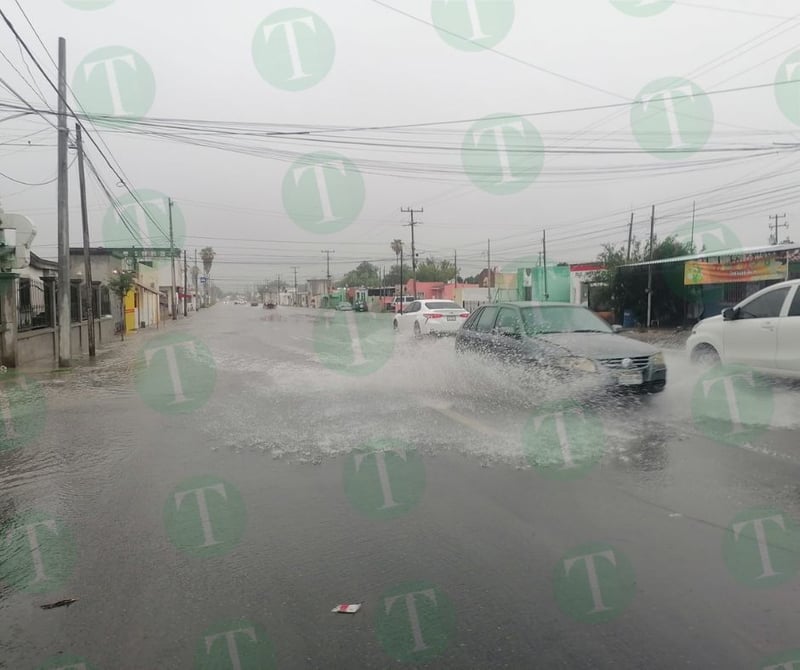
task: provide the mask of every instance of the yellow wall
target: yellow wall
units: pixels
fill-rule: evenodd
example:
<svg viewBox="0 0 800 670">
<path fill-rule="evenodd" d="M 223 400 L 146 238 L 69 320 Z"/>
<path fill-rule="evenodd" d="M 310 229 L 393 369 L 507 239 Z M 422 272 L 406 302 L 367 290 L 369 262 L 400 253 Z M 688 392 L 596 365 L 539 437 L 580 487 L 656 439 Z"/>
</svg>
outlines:
<svg viewBox="0 0 800 670">
<path fill-rule="evenodd" d="M 130 290 L 124 299 L 125 313 L 125 327 L 128 332 L 135 330 L 137 326 L 135 316 L 135 290 Z"/>
</svg>

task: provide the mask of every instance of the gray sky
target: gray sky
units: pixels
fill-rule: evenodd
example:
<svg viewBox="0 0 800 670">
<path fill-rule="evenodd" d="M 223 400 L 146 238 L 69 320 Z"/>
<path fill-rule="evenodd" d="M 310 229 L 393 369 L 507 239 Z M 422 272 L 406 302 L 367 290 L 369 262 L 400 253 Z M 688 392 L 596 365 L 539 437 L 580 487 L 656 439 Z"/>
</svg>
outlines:
<svg viewBox="0 0 800 670">
<path fill-rule="evenodd" d="M 419 254 L 451 257 L 456 249 L 465 275 L 485 267 L 486 240 L 492 238 L 492 264 L 508 269 L 539 254 L 543 229 L 548 230 L 548 261 L 593 261 L 603 241 L 624 242 L 631 210 L 635 210 L 635 235 L 647 237 L 651 204 L 656 202 L 656 233 L 663 236 L 690 225 L 695 200 L 698 223 L 718 227 L 708 234 L 749 244 L 768 243 L 770 214 L 786 214 L 793 240 L 800 238 L 796 182 L 799 155 L 774 143 L 799 141 L 800 85 L 773 86 L 778 77 L 789 78 L 785 60 L 800 62 L 800 16 L 791 0 L 616 0 L 564 0 L 546 3 L 517 0 L 308 0 L 302 4 L 147 0 L 19 0 L 22 8 L 54 57 L 59 35 L 67 39 L 69 84 L 88 113 L 101 112 L 111 87 L 102 67 L 114 67 L 120 105 L 143 122 L 87 127 L 105 153 L 121 166 L 131 188 L 171 195 L 186 221 L 186 249 L 214 246 L 216 280 L 258 281 L 298 269 L 299 279 L 325 275 L 324 249 L 333 249 L 332 273 L 338 276 L 365 259 L 387 267 L 395 260 L 388 246 L 395 236 L 411 242 L 402 207 L 425 207 L 416 236 Z M 33 251 L 52 258 L 56 248 L 56 185 L 21 185 L 53 179 L 56 168 L 55 132 L 39 115 L 0 121 L 0 202 L 6 211 L 29 215 L 39 228 Z M 23 57 L 8 27 L 2 25 L 0 77 L 37 109 L 46 108 L 32 82 L 52 109 L 57 97 L 29 59 Z M 340 153 L 363 177 L 363 206 L 358 207 L 358 176 L 337 181 L 338 168 L 291 170 L 301 156 L 321 151 Z M 90 225 L 93 243 L 113 246 L 108 199 L 89 177 Z M 2 8 L 53 81 L 56 70 L 14 0 L 3 0 Z M 86 152 L 115 196 L 127 194 L 89 141 Z M 76 170 L 73 165 L 70 200 L 72 245 L 81 244 Z M 524 115 L 529 126 L 516 119 L 472 124 L 493 114 Z M 468 39 L 482 33 L 493 47 L 469 51 Z M 687 78 L 696 88 L 677 81 L 642 93 L 650 83 L 668 78 Z M 0 83 L 0 104 L 22 104 Z M 265 136 L 277 130 L 314 130 L 312 135 Z M 184 120 L 202 121 L 203 134 L 186 131 Z M 697 92 L 764 86 L 704 96 Z M 109 5 L 93 10 L 75 8 L 83 2 Z M 320 184 L 326 188 L 330 221 L 326 217 Z M 671 147 L 686 152 L 665 156 L 657 150 Z M 538 134 L 545 153 L 532 153 Z M 154 86 L 141 76 L 150 66 Z M 481 185 L 468 177 L 479 169 Z"/>
</svg>

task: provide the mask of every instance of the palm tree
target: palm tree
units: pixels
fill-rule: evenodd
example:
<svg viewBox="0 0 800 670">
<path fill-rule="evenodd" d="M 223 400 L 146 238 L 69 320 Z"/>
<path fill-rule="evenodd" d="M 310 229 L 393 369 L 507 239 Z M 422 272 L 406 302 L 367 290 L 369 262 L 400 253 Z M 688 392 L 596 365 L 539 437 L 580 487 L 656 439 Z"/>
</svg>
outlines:
<svg viewBox="0 0 800 670">
<path fill-rule="evenodd" d="M 391 243 L 391 247 L 392 251 L 396 254 L 396 261 L 399 266 L 400 261 L 399 258 L 401 253 L 403 249 L 403 241 L 400 239 L 394 239 Z"/>
<path fill-rule="evenodd" d="M 204 272 L 207 277 L 209 277 L 215 255 L 215 253 L 212 247 L 204 247 L 200 253 L 203 265 Z"/>
</svg>

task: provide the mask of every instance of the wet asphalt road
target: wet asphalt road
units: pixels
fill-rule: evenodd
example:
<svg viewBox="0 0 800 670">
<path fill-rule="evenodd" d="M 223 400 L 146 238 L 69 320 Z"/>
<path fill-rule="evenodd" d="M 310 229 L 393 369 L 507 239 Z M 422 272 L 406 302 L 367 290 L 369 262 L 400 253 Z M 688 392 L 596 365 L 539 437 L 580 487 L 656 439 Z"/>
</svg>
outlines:
<svg viewBox="0 0 800 670">
<path fill-rule="evenodd" d="M 800 386 L 755 381 L 740 370 L 698 372 L 671 353 L 668 389 L 660 396 L 575 404 L 570 391 L 507 369 L 455 358 L 451 341 L 395 341 L 385 320 L 307 310 L 266 310 L 221 304 L 158 332 L 141 333 L 90 365 L 66 373 L 7 376 L 0 405 L 6 435 L 0 446 L 0 668 L 545 668 L 763 668 L 800 659 Z M 356 614 L 331 613 L 335 604 L 364 603 Z M 79 599 L 68 607 L 40 608 L 71 597 Z"/>
</svg>

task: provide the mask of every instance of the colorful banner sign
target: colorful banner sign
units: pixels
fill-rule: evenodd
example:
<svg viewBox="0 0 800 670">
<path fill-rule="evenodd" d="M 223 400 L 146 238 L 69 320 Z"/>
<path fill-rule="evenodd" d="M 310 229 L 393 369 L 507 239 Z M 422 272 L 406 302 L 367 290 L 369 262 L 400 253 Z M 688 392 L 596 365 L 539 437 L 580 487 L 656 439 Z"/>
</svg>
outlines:
<svg viewBox="0 0 800 670">
<path fill-rule="evenodd" d="M 698 261 L 690 261 L 685 263 L 684 278 L 684 285 L 700 285 L 783 280 L 787 278 L 787 267 L 785 259 L 769 258 L 727 263 L 713 263 Z"/>
</svg>

